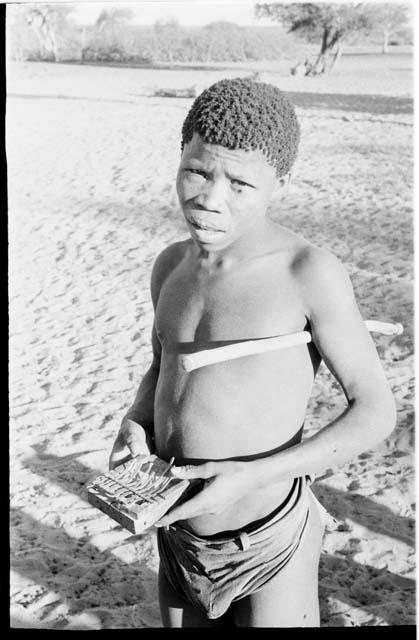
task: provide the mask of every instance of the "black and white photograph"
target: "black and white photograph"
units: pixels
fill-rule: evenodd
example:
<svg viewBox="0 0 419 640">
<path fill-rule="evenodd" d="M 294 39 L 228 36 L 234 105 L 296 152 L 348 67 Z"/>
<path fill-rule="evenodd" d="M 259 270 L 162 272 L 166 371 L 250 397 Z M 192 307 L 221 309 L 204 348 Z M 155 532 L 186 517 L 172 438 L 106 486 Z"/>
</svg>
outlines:
<svg viewBox="0 0 419 640">
<path fill-rule="evenodd" d="M 414 60 L 415 14 L 413 2 L 258 2 L 254 0 L 157 0 L 122 2 L 6 2 L 6 142 L 8 230 L 10 561 L 9 626 L 13 629 L 80 630 L 172 628 L 282 628 L 375 627 L 416 628 L 414 385 Z"/>
</svg>

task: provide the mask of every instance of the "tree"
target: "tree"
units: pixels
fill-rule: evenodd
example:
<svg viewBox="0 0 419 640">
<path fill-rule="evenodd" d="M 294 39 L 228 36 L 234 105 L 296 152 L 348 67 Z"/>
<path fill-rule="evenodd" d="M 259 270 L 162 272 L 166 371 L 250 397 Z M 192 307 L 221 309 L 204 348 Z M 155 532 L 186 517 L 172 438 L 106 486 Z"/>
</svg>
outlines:
<svg viewBox="0 0 419 640">
<path fill-rule="evenodd" d="M 380 31 L 382 38 L 382 54 L 388 53 L 388 45 L 390 37 L 410 24 L 410 6 L 399 3 L 366 3 L 366 9 L 370 14 L 370 19 L 374 26 Z"/>
<path fill-rule="evenodd" d="M 311 42 L 320 39 L 321 43 L 317 58 L 310 70 L 310 74 L 316 74 L 330 72 L 336 64 L 341 55 L 343 42 L 348 35 L 356 31 L 368 31 L 372 23 L 371 12 L 365 8 L 363 3 L 328 4 L 324 3 L 315 4 L 311 3 L 292 3 L 288 4 L 276 3 L 256 4 L 256 18 L 267 17 L 284 25 L 290 34 L 294 32 L 304 37 Z"/>
<path fill-rule="evenodd" d="M 68 28 L 68 16 L 74 10 L 74 6 L 63 4 L 57 4 L 53 5 L 40 3 L 38 4 L 31 4 L 22 6 L 23 15 L 28 25 L 32 28 L 38 39 L 42 50 L 52 57 L 53 61 L 59 61 L 60 57 L 59 39 Z"/>
<path fill-rule="evenodd" d="M 83 58 L 86 59 L 93 57 L 94 60 L 121 61 L 126 58 L 127 39 L 128 33 L 127 25 L 133 16 L 132 10 L 125 8 L 110 7 L 101 11 L 95 23 L 91 40 L 89 46 L 83 48 Z"/>
<path fill-rule="evenodd" d="M 95 25 L 98 32 L 99 33 L 108 29 L 112 31 L 118 30 L 119 27 L 123 26 L 132 19 L 133 15 L 132 10 L 125 8 L 119 8 L 114 7 L 102 10 L 97 19 Z"/>
</svg>

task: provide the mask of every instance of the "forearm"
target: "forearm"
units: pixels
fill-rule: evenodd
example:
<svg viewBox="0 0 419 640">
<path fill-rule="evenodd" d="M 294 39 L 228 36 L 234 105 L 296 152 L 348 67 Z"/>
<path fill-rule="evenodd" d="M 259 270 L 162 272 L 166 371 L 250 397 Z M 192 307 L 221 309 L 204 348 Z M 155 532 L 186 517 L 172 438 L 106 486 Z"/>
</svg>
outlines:
<svg viewBox="0 0 419 640">
<path fill-rule="evenodd" d="M 310 438 L 299 444 L 267 457 L 255 461 L 249 464 L 255 465 L 252 472 L 262 485 L 267 484 L 287 478 L 300 476 L 309 473 L 319 473 L 330 467 L 334 467 L 344 464 L 366 450 L 371 448 L 390 434 L 395 425 L 395 410 L 393 398 L 389 396 L 379 403 L 365 403 L 353 401 L 341 415 Z"/>
</svg>

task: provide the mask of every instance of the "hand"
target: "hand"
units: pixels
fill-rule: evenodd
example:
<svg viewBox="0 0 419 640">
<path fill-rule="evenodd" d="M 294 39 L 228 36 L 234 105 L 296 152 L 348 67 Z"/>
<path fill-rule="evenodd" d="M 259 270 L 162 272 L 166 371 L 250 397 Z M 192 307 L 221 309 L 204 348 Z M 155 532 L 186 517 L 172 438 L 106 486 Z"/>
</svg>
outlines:
<svg viewBox="0 0 419 640">
<path fill-rule="evenodd" d="M 109 460 L 109 470 L 113 470 L 117 466 L 127 461 L 131 458 L 140 455 L 149 456 L 152 452 L 151 442 L 148 441 L 146 433 L 143 427 L 131 419 L 124 417 L 118 434 L 113 445 Z"/>
<path fill-rule="evenodd" d="M 172 467 L 171 472 L 175 477 L 183 479 L 205 479 L 205 484 L 202 490 L 189 500 L 174 508 L 160 519 L 155 526 L 166 526 L 178 520 L 183 520 L 206 514 L 217 514 L 232 506 L 236 501 L 248 494 L 256 485 L 256 481 L 254 469 L 249 462 L 224 461 L 220 462 L 215 461 L 193 466 Z"/>
</svg>

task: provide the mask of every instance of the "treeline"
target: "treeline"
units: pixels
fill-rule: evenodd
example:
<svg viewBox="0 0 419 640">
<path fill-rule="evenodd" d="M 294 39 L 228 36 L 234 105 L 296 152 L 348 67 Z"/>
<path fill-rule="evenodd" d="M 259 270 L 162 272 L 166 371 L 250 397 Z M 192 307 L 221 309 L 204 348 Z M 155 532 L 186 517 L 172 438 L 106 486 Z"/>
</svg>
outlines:
<svg viewBox="0 0 419 640">
<path fill-rule="evenodd" d="M 45 17 L 33 10 L 32 16 L 28 11 L 19 13 L 7 29 L 11 59 L 19 60 L 38 60 L 133 63 L 142 64 L 160 62 L 211 62 L 272 60 L 280 58 L 291 47 L 290 40 L 279 26 L 265 27 L 243 27 L 227 22 L 217 22 L 201 27 L 191 27 L 181 26 L 174 21 L 161 21 L 150 27 L 139 26 L 107 16 L 107 20 L 88 27 L 77 25 L 71 21 L 71 15 L 58 17 L 53 14 Z"/>
<path fill-rule="evenodd" d="M 215 62 L 233 62 L 297 58 L 305 55 L 305 47 L 313 48 L 312 44 L 321 32 L 321 21 L 327 18 L 326 25 L 330 23 L 330 16 L 314 18 L 312 9 L 310 14 L 312 23 L 308 24 L 307 17 L 291 14 L 294 21 L 270 27 L 243 27 L 230 22 L 220 21 L 201 27 L 188 27 L 179 25 L 175 20 L 160 21 L 149 27 L 139 26 L 132 23 L 133 13 L 127 8 L 112 7 L 102 11 L 94 25 L 84 27 L 76 24 L 72 18 L 75 5 L 38 3 L 8 5 L 6 37 L 10 57 L 15 60 L 38 60 L 92 62 L 111 62 L 125 64 L 192 62 L 210 63 Z M 412 41 L 411 29 L 395 29 L 400 19 L 398 15 L 391 28 L 378 22 L 379 14 L 375 9 L 379 5 L 372 5 L 374 10 L 368 20 L 372 24 L 377 21 L 376 37 L 384 28 L 393 35 L 388 44 L 406 44 Z M 346 44 L 374 44 L 374 29 L 353 29 L 345 37 Z M 260 5 L 271 12 L 273 21 L 280 18 L 284 22 L 283 13 L 289 5 Z M 295 5 L 300 13 L 310 7 L 323 12 L 334 5 L 302 5 Z M 306 43 L 295 34 L 302 24 Z M 336 33 L 342 31 L 340 13 L 336 18 Z"/>
<path fill-rule="evenodd" d="M 245 61 L 267 59 L 277 59 L 284 51 L 284 43 L 280 38 L 280 27 L 242 27 L 226 22 L 217 22 L 204 27 L 182 27 L 173 22 L 158 23 L 150 28 L 129 26 L 114 39 L 92 33 L 89 44 L 83 50 L 83 60 L 106 60 L 110 58 L 123 62 L 136 61 L 148 63 L 161 62 L 204 62 Z"/>
</svg>

